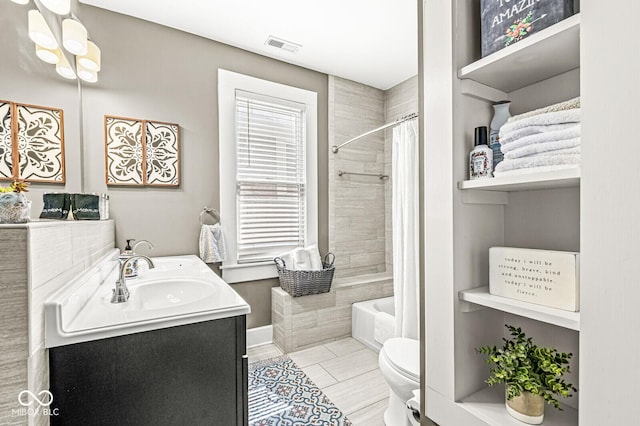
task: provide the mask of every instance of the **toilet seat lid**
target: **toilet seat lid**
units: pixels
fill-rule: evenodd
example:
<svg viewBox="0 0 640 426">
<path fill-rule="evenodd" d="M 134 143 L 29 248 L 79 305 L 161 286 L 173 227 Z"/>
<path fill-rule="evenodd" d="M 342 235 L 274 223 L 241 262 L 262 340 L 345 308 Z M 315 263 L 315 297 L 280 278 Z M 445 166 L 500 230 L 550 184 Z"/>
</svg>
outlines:
<svg viewBox="0 0 640 426">
<path fill-rule="evenodd" d="M 418 381 L 420 380 L 420 363 L 419 359 L 420 355 L 419 341 L 413 339 L 403 338 L 391 338 L 386 341 L 383 346 L 383 350 L 386 358 L 392 366 L 400 372 L 408 377 Z"/>
</svg>

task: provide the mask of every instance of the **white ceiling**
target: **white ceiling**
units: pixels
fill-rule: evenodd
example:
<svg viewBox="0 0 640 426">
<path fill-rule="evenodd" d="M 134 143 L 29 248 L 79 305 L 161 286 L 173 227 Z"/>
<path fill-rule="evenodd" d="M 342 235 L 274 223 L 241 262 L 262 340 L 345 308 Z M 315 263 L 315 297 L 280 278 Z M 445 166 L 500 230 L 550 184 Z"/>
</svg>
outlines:
<svg viewBox="0 0 640 426">
<path fill-rule="evenodd" d="M 363 83 L 381 89 L 387 89 L 417 74 L 417 0 L 235 0 L 231 1 L 213 0 L 81 0 L 82 3 L 110 10 L 174 28 L 307 68 Z M 290 53 L 264 44 L 269 35 L 303 45 L 298 53 Z"/>
</svg>

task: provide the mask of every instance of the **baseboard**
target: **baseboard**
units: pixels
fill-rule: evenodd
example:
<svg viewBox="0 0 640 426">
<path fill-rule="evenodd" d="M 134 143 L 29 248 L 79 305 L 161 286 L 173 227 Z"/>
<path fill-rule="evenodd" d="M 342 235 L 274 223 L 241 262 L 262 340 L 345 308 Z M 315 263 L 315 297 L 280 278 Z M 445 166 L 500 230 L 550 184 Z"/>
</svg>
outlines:
<svg viewBox="0 0 640 426">
<path fill-rule="evenodd" d="M 265 326 L 248 329 L 246 334 L 247 348 L 268 344 L 272 343 L 273 339 L 273 329 L 272 325 Z"/>
</svg>

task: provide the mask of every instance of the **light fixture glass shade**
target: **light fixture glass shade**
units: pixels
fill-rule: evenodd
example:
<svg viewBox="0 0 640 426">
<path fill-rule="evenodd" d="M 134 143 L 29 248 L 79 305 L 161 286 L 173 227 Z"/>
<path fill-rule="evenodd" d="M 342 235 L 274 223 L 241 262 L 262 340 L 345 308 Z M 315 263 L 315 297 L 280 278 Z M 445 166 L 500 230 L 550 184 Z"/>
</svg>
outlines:
<svg viewBox="0 0 640 426">
<path fill-rule="evenodd" d="M 25 5 L 29 3 L 29 0 L 10 0 L 13 1 L 15 3 L 23 5 Z"/>
<path fill-rule="evenodd" d="M 35 49 L 36 56 L 46 63 L 53 64 L 57 64 L 60 60 L 62 53 L 59 48 L 53 49 L 47 49 L 41 46 L 36 44 Z"/>
<path fill-rule="evenodd" d="M 76 63 L 77 73 L 78 77 L 84 81 L 88 82 L 93 83 L 97 82 L 98 78 L 97 76 L 97 72 L 90 70 L 83 66 L 80 62 L 80 57 L 76 57 Z"/>
<path fill-rule="evenodd" d="M 30 39 L 39 45 L 48 49 L 55 49 L 59 47 L 54 37 L 43 16 L 39 11 L 34 9 L 28 12 L 28 32 Z"/>
<path fill-rule="evenodd" d="M 63 55 L 60 60 L 56 66 L 56 70 L 58 74 L 65 78 L 70 79 L 75 79 L 76 77 L 75 72 L 68 61 Z"/>
<path fill-rule="evenodd" d="M 67 51 L 76 55 L 85 55 L 87 52 L 87 30 L 80 22 L 70 18 L 63 20 L 62 29 L 63 45 Z"/>
<path fill-rule="evenodd" d="M 99 48 L 96 44 L 91 41 L 87 41 L 87 51 L 86 55 L 80 56 L 78 58 L 77 63 L 88 70 L 96 72 L 101 69 L 101 52 Z"/>
<path fill-rule="evenodd" d="M 65 15 L 69 14 L 70 10 L 70 6 L 71 0 L 39 0 L 46 8 L 55 13 L 59 15 Z"/>
</svg>

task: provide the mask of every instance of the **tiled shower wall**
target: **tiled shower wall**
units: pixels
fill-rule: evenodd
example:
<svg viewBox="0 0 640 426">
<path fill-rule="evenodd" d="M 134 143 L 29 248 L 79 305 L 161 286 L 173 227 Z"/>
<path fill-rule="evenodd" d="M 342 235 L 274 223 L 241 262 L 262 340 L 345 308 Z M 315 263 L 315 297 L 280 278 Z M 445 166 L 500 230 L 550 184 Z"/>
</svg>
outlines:
<svg viewBox="0 0 640 426">
<path fill-rule="evenodd" d="M 346 277 L 385 271 L 385 211 L 384 200 L 385 186 L 389 185 L 388 179 L 382 180 L 375 176 L 344 175 L 338 177 L 338 171 L 380 174 L 384 174 L 384 133 L 378 132 L 368 137 L 352 143 L 340 150 L 338 154 L 329 153 L 329 247 L 336 257 L 336 277 Z M 384 92 L 378 89 L 329 75 L 329 146 L 338 145 L 354 137 L 384 124 Z"/>
<path fill-rule="evenodd" d="M 338 171 L 391 175 L 391 146 L 392 130 L 376 133 L 352 143 L 340 150 L 338 154 L 329 153 L 329 248 L 336 256 L 336 277 L 348 277 L 374 273 L 392 272 L 391 193 L 391 178 L 381 180 L 375 176 L 344 175 L 338 177 Z M 330 75 L 329 80 L 329 146 L 337 145 L 406 114 L 417 111 L 417 76 L 385 91 Z"/>
</svg>

